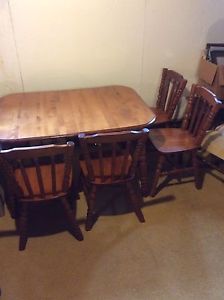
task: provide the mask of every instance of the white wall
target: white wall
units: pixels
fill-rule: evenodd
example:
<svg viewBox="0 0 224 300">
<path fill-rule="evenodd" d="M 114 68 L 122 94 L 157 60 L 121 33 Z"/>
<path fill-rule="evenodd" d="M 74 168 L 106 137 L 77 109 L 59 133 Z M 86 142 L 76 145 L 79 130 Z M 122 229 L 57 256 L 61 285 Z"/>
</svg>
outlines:
<svg viewBox="0 0 224 300">
<path fill-rule="evenodd" d="M 8 2 L 6 0 L 2 0 L 0 3 L 0 95 L 3 95 L 17 91 L 21 91 L 23 90 L 21 82 L 21 77 L 17 52 L 13 33 L 12 22 L 9 12 Z"/>
<path fill-rule="evenodd" d="M 0 0 L 0 95 L 21 91 L 61 89 L 116 84 L 127 85 L 136 89 L 148 104 L 154 103 L 162 67 L 167 66 L 181 72 L 189 81 L 189 85 L 196 80 L 196 71 L 201 51 L 207 41 L 212 42 L 224 42 L 223 27 L 224 0 L 169 0 L 82 0 Z"/>
</svg>

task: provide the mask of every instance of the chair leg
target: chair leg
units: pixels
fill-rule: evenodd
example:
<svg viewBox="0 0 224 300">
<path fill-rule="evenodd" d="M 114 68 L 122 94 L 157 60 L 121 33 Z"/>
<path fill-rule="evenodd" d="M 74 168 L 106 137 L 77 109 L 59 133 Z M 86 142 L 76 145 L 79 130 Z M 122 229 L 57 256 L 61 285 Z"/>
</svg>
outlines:
<svg viewBox="0 0 224 300">
<path fill-rule="evenodd" d="M 156 195 L 157 190 L 156 190 L 160 175 L 161 175 L 161 172 L 165 158 L 165 156 L 161 154 L 159 156 L 157 165 L 155 173 L 155 178 L 154 176 L 153 180 L 150 196 L 153 197 Z"/>
<path fill-rule="evenodd" d="M 144 216 L 141 210 L 141 204 L 139 200 L 140 200 L 138 195 L 136 195 L 135 191 L 132 184 L 134 182 L 130 182 L 128 183 L 127 184 L 127 188 L 134 211 L 138 219 L 141 223 L 145 222 Z"/>
<path fill-rule="evenodd" d="M 82 241 L 83 240 L 83 236 L 81 231 L 79 227 L 75 218 L 75 217 L 74 213 L 70 207 L 70 206 L 66 198 L 62 197 L 64 198 L 61 198 L 61 202 L 64 209 L 66 215 L 71 228 L 71 232 L 78 241 Z"/>
<path fill-rule="evenodd" d="M 83 190 L 87 204 L 87 207 L 89 207 L 89 188 L 86 183 L 84 179 L 82 177 L 82 184 Z"/>
<path fill-rule="evenodd" d="M 90 231 L 92 229 L 94 222 L 94 216 L 95 216 L 94 212 L 96 197 L 96 189 L 97 189 L 95 185 L 93 185 L 91 190 L 87 197 L 87 204 L 88 206 L 87 215 L 85 227 L 86 231 Z"/>
<path fill-rule="evenodd" d="M 21 203 L 21 205 L 19 215 L 19 236 L 20 234 L 19 243 L 19 249 L 20 251 L 25 250 L 26 245 L 27 241 L 27 231 L 28 213 L 28 203 Z"/>
<path fill-rule="evenodd" d="M 139 163 L 140 179 L 141 185 L 141 189 L 142 195 L 146 197 L 147 196 L 149 195 L 149 185 L 148 180 L 149 176 L 148 175 L 147 163 L 146 156 L 146 147 L 145 144 L 142 150 Z"/>
<path fill-rule="evenodd" d="M 183 157 L 183 153 L 181 152 L 179 153 L 177 153 L 175 154 L 176 158 L 176 169 L 180 169 L 183 164 L 184 164 Z M 182 177 L 180 172 L 178 172 L 177 175 L 177 179 L 178 183 L 181 183 Z"/>
<path fill-rule="evenodd" d="M 197 156 L 197 151 L 194 151 L 192 154 L 193 167 L 194 169 L 195 185 L 196 189 L 201 189 L 202 187 L 202 181 L 200 177 L 199 168 L 199 164 Z"/>
</svg>

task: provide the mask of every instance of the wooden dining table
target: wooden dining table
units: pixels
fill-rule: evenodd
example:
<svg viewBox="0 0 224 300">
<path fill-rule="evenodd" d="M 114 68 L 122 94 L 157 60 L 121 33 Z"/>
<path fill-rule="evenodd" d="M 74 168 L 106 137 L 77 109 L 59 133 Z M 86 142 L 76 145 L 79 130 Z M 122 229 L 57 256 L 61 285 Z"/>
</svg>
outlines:
<svg viewBox="0 0 224 300">
<path fill-rule="evenodd" d="M 37 141 L 63 137 L 67 138 L 76 136 L 80 133 L 93 133 L 128 130 L 133 129 L 140 129 L 146 127 L 155 120 L 155 116 L 148 106 L 132 88 L 124 86 L 107 86 L 103 87 L 86 88 L 70 90 L 27 92 L 8 95 L 0 98 L 0 112 L 1 116 L 0 127 L 0 143 L 4 148 L 4 144 L 16 146 L 15 145 L 25 142 Z"/>
<path fill-rule="evenodd" d="M 121 86 L 107 86 L 105 87 L 88 88 L 69 90 L 32 92 L 12 94 L 0 98 L 0 112 L 1 116 L 0 127 L 0 143 L 7 142 L 20 142 L 26 140 L 39 140 L 54 137 L 68 137 L 77 135 L 82 132 L 87 133 L 114 131 L 143 128 L 153 122 L 155 117 L 153 113 L 136 92 L 132 88 Z"/>
</svg>

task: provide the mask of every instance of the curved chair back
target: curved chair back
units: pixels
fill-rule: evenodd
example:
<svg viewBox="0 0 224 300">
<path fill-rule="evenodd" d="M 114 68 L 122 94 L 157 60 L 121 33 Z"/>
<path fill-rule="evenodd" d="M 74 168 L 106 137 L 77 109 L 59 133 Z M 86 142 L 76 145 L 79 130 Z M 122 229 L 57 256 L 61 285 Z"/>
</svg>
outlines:
<svg viewBox="0 0 224 300">
<path fill-rule="evenodd" d="M 136 173 L 136 169 L 147 137 L 148 129 L 144 129 L 140 131 L 130 131 L 107 133 L 95 134 L 91 135 L 79 134 L 79 138 L 82 152 L 84 158 L 84 162 L 81 162 L 82 170 L 84 170 L 85 175 L 91 183 L 100 184 L 104 184 L 119 183 L 133 179 Z"/>
<path fill-rule="evenodd" d="M 199 85 L 193 84 L 191 90 L 190 96 L 182 124 L 182 128 L 188 131 L 195 139 L 196 143 L 199 147 L 205 135 L 207 130 L 209 130 L 219 108 L 217 104 L 221 103 L 217 100 L 216 95 L 206 88 Z"/>
<path fill-rule="evenodd" d="M 29 201 L 44 200 L 64 196 L 67 194 L 72 182 L 72 164 L 74 153 L 74 142 L 68 142 L 67 144 L 61 145 L 51 145 L 27 147 L 15 148 L 1 151 L 1 155 L 8 163 L 8 168 L 5 168 L 7 173 L 7 180 L 11 183 L 14 190 L 17 191 L 17 195 L 18 200 L 25 200 Z"/>
<path fill-rule="evenodd" d="M 156 108 L 166 113 L 169 121 L 170 120 L 171 120 L 174 114 L 176 108 L 180 100 L 186 85 L 187 81 L 182 75 L 172 70 L 165 68 L 163 68 L 161 81 L 157 100 L 156 104 Z"/>
</svg>

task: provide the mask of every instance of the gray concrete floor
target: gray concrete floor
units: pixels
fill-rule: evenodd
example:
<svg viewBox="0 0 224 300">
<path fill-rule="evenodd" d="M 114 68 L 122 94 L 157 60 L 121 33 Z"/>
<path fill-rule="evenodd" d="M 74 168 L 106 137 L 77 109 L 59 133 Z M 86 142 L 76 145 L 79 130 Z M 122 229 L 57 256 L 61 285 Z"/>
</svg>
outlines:
<svg viewBox="0 0 224 300">
<path fill-rule="evenodd" d="M 74 299 L 93 300 L 104 299 L 141 300 L 210 299 L 224 299 L 224 198 L 223 177 L 219 179 L 208 174 L 205 178 L 203 190 L 195 190 L 193 183 L 165 187 L 154 199 L 145 197 L 143 211 L 147 223 L 140 224 L 134 214 L 123 210 L 121 214 L 115 215 L 105 214 L 100 217 L 91 232 L 85 232 L 83 222 L 86 211 L 86 206 L 82 194 L 78 204 L 78 215 L 84 235 L 84 242 L 78 242 L 64 229 L 60 219 L 60 209 L 54 214 L 52 210 L 50 215 L 46 216 L 49 227 L 45 226 L 44 216 L 39 222 L 32 219 L 32 227 L 31 236 L 28 241 L 26 251 L 18 252 L 18 237 L 15 232 L 15 224 L 8 214 L 0 219 L 0 285 L 2 292 L 1 300 L 70 300 Z M 49 224 L 58 218 L 57 226 Z M 114 196 L 118 201 L 122 201 L 118 193 Z M 36 232 L 37 226 L 41 229 Z M 106 198 L 110 193 L 105 193 Z"/>
</svg>

